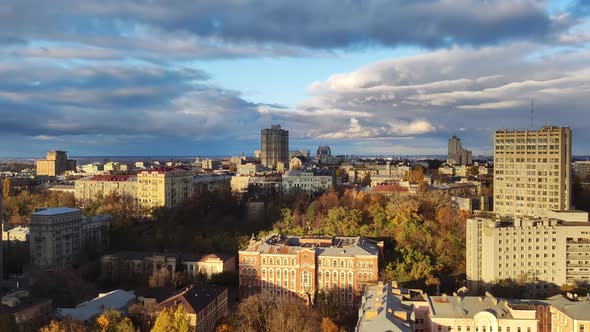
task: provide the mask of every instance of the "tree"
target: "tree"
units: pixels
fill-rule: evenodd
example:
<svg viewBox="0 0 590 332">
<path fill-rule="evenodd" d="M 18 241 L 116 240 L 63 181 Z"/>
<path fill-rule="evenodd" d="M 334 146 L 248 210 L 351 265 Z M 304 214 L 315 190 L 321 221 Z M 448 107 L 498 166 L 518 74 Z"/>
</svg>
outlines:
<svg viewBox="0 0 590 332">
<path fill-rule="evenodd" d="M 2 195 L 4 199 L 6 199 L 11 196 L 12 192 L 12 183 L 10 178 L 6 178 L 3 182 L 2 189 Z"/>
<path fill-rule="evenodd" d="M 114 309 L 108 309 L 96 318 L 94 324 L 97 330 L 101 332 L 135 332 L 135 328 L 131 320 L 127 317 L 123 318 L 120 312 Z"/>
<path fill-rule="evenodd" d="M 18 331 L 18 326 L 14 315 L 10 313 L 3 312 L 1 313 L 0 314 L 0 331 Z"/>
<path fill-rule="evenodd" d="M 324 317 L 322 318 L 321 327 L 321 331 L 324 332 L 345 332 L 345 329 L 342 328 L 342 329 L 337 326 L 329 317 Z"/>
<path fill-rule="evenodd" d="M 366 187 L 370 186 L 371 184 L 371 178 L 370 173 L 367 172 L 363 178 L 361 182 L 361 186 Z"/>
<path fill-rule="evenodd" d="M 190 329 L 190 320 L 188 316 L 186 311 L 182 305 L 178 305 L 175 311 L 173 307 L 165 308 L 161 311 L 156 320 L 151 332 L 188 332 Z"/>
<path fill-rule="evenodd" d="M 467 170 L 467 175 L 475 176 L 479 175 L 479 167 L 474 165 L 472 166 L 470 166 Z"/>
<path fill-rule="evenodd" d="M 52 320 L 49 325 L 41 328 L 38 332 L 81 332 L 88 331 L 87 327 L 83 322 L 67 318 L 60 321 L 56 321 Z"/>
<path fill-rule="evenodd" d="M 151 276 L 149 278 L 149 287 L 152 288 L 163 287 L 169 284 L 171 280 L 171 275 L 167 268 L 163 267 L 158 270 Z"/>
</svg>

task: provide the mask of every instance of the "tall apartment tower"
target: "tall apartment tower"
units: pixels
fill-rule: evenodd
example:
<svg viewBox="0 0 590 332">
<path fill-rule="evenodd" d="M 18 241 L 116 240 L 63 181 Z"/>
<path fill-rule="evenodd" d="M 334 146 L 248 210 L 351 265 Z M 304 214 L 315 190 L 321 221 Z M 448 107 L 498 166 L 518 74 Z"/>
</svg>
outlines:
<svg viewBox="0 0 590 332">
<path fill-rule="evenodd" d="M 546 216 L 548 210 L 569 210 L 571 203 L 571 130 L 567 127 L 546 126 L 536 131 L 496 130 L 494 140 L 494 209 L 497 214 L 504 215 L 540 217 Z"/>
<path fill-rule="evenodd" d="M 449 139 L 448 144 L 448 154 L 447 163 L 451 165 L 465 165 L 472 164 L 472 151 L 462 148 L 461 140 L 456 136 L 454 136 Z"/>
<path fill-rule="evenodd" d="M 67 170 L 75 170 L 76 162 L 75 160 L 68 159 L 65 151 L 53 150 L 49 150 L 46 155 L 46 159 L 42 160 L 37 160 L 36 165 L 37 175 L 56 176 L 63 174 Z"/>
<path fill-rule="evenodd" d="M 274 168 L 278 162 L 282 162 L 286 164 L 289 162 L 289 131 L 282 129 L 280 125 L 272 125 L 270 129 L 261 129 L 261 162 L 263 166 Z"/>
</svg>

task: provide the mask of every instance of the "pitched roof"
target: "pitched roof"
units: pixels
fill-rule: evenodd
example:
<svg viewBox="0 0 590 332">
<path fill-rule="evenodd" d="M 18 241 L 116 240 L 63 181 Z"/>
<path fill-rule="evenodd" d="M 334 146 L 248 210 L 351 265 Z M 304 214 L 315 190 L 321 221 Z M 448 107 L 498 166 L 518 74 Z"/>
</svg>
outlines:
<svg viewBox="0 0 590 332">
<path fill-rule="evenodd" d="M 181 304 L 184 306 L 188 313 L 196 314 L 206 307 L 227 289 L 223 287 L 211 284 L 201 283 L 195 283 L 179 293 L 161 302 L 159 307 L 169 307 Z"/>
</svg>

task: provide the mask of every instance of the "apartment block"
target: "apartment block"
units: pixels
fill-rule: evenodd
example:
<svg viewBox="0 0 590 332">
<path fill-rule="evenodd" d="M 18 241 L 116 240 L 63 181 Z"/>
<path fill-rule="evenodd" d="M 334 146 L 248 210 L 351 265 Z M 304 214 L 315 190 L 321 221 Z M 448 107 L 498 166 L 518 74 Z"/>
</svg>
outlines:
<svg viewBox="0 0 590 332">
<path fill-rule="evenodd" d="M 281 162 L 284 164 L 288 164 L 289 160 L 289 131 L 282 129 L 280 125 L 272 125 L 271 128 L 261 130 L 261 162 L 263 166 L 270 168 L 276 168 L 277 163 Z"/>
<path fill-rule="evenodd" d="M 282 177 L 282 187 L 283 191 L 288 191 L 296 189 L 311 192 L 315 192 L 328 190 L 334 187 L 335 181 L 335 177 L 331 171 L 313 171 L 291 170 L 284 173 Z"/>
<path fill-rule="evenodd" d="M 52 150 L 47 152 L 45 159 L 36 161 L 36 174 L 39 176 L 55 176 L 62 175 L 65 171 L 70 170 L 76 170 L 76 161 L 68 158 L 65 151 Z"/>
<path fill-rule="evenodd" d="M 108 217 L 102 216 L 87 219 L 83 218 L 81 211 L 77 208 L 43 208 L 31 214 L 30 229 L 30 249 L 31 263 L 41 269 L 58 270 L 70 264 L 83 247 L 87 246 L 99 251 L 105 249 L 108 245 L 108 230 L 109 224 Z"/>
<path fill-rule="evenodd" d="M 467 220 L 466 241 L 466 273 L 472 289 L 479 289 L 504 279 L 520 281 L 529 285 L 529 292 L 536 295 L 544 295 L 555 294 L 563 284 L 571 284 L 575 282 L 586 284 L 590 281 L 590 225 L 587 212 L 575 211 L 557 212 L 552 210 L 548 217 L 535 219 L 516 217 L 517 218 L 476 217 Z"/>
<path fill-rule="evenodd" d="M 330 294 L 338 303 L 354 306 L 360 304 L 361 293 L 366 285 L 375 284 L 378 278 L 378 259 L 382 255 L 383 243 L 360 237 L 292 237 L 273 235 L 261 240 L 252 239 L 248 248 L 239 252 L 239 296 L 243 298 L 256 294 L 271 297 L 300 298 L 309 304 L 313 304 L 318 293 Z"/>
<path fill-rule="evenodd" d="M 589 177 L 590 177 L 590 161 L 575 161 L 573 164 L 573 171 L 575 176 L 579 177 L 583 180 Z"/>
<path fill-rule="evenodd" d="M 465 165 L 472 164 L 472 151 L 462 148 L 461 140 L 456 136 L 454 136 L 449 139 L 448 144 L 448 154 L 447 163 L 450 165 Z"/>
<path fill-rule="evenodd" d="M 566 127 L 546 126 L 538 130 L 527 130 L 523 131 L 511 130 L 496 130 L 494 140 L 494 211 L 499 214 L 504 215 L 537 217 L 546 215 L 547 210 L 569 210 L 571 205 L 571 130 Z"/>
<path fill-rule="evenodd" d="M 137 175 L 137 198 L 140 205 L 146 208 L 165 207 L 170 208 L 176 206 L 193 196 L 193 176 L 189 171 L 178 168 L 160 168 L 151 170 L 142 170 Z"/>
<path fill-rule="evenodd" d="M 76 200 L 83 203 L 97 200 L 100 196 L 105 197 L 115 193 L 122 197 L 127 196 L 135 198 L 137 194 L 137 176 L 121 175 L 98 175 L 96 176 L 88 177 L 81 179 L 75 181 L 74 187 Z"/>
</svg>

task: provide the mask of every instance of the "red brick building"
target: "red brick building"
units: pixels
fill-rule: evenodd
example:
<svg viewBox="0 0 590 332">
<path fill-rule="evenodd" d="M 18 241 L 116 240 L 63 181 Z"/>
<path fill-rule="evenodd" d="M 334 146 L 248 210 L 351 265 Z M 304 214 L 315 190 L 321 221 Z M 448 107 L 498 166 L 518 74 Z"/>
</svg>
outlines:
<svg viewBox="0 0 590 332">
<path fill-rule="evenodd" d="M 253 239 L 247 249 L 239 252 L 240 298 L 259 293 L 271 297 L 299 297 L 312 304 L 319 293 L 330 293 L 340 303 L 350 305 L 358 305 L 365 285 L 376 283 L 378 278 L 378 261 L 382 253 L 383 243 L 360 237 L 290 237 L 274 235 L 258 241 Z"/>
</svg>

